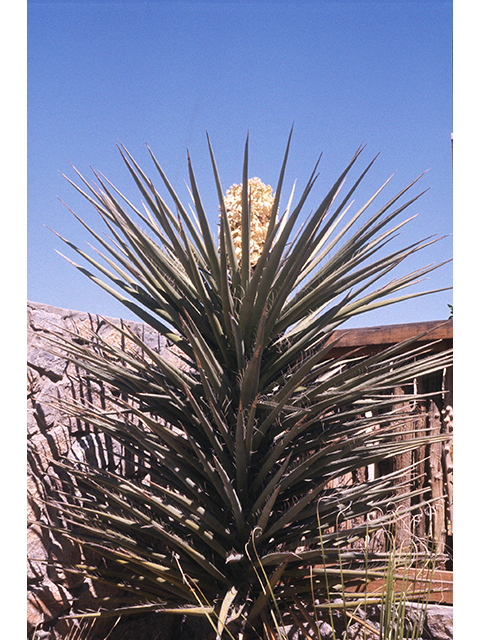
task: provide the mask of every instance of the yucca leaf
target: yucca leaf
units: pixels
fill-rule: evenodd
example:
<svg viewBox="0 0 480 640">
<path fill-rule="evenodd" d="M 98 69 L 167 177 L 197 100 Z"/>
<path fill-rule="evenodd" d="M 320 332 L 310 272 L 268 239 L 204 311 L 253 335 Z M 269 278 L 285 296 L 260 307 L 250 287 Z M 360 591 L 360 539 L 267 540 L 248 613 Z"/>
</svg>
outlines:
<svg viewBox="0 0 480 640">
<path fill-rule="evenodd" d="M 244 152 L 242 191 L 241 202 L 242 209 L 241 236 L 242 257 L 241 268 L 241 286 L 244 293 L 246 291 L 250 277 L 251 264 L 250 261 L 250 232 L 251 218 L 248 173 L 248 135 L 247 135 Z M 240 325 L 248 345 L 249 336 L 246 335 L 245 328 Z"/>
<path fill-rule="evenodd" d="M 226 277 L 223 268 L 230 265 L 230 273 L 232 281 L 232 288 L 235 296 L 239 297 L 241 283 L 239 273 L 237 257 L 234 247 L 230 226 L 228 222 L 222 188 L 216 164 L 212 147 L 207 132 L 207 138 L 211 162 L 213 170 L 219 203 L 220 213 L 220 254 L 223 261 L 223 267 L 221 266 L 221 275 L 222 279 Z"/>
<path fill-rule="evenodd" d="M 182 322 L 184 332 L 194 351 L 194 355 L 197 362 L 197 366 L 205 371 L 207 377 L 215 393 L 218 394 L 222 386 L 222 377 L 223 371 L 220 363 L 217 359 L 217 354 L 214 354 L 194 323 L 190 319 L 186 313 L 186 318 Z"/>
<path fill-rule="evenodd" d="M 206 509 L 204 505 L 199 504 L 198 499 L 193 500 L 181 493 L 173 491 L 165 486 L 159 486 L 152 482 L 152 486 L 161 493 L 165 495 L 174 502 L 179 504 L 185 511 L 194 514 L 197 520 L 203 522 L 206 529 L 214 531 L 224 540 L 232 544 L 232 533 L 225 527 L 225 523 L 220 522 L 211 512 Z"/>
<path fill-rule="evenodd" d="M 146 526 L 162 540 L 185 554 L 209 574 L 217 580 L 223 581 L 225 578 L 210 562 L 187 543 L 184 538 L 170 532 L 160 523 L 153 520 L 146 514 L 144 510 L 136 507 L 129 501 L 126 500 L 124 495 L 118 486 L 115 491 L 111 491 L 107 486 L 104 479 L 100 493 L 104 492 L 112 503 L 123 509 L 133 517 L 135 522 L 141 523 Z M 82 475 L 84 480 L 90 487 L 94 486 L 91 481 L 88 475 L 77 470 L 73 473 L 78 477 Z M 142 566 L 148 566 L 156 572 L 159 572 L 159 566 L 142 559 Z M 114 514 L 106 514 L 99 509 L 95 515 L 112 520 Z M 81 522 L 81 528 L 89 528 L 83 518 Z M 102 528 L 102 536 L 107 535 L 107 530 Z M 124 518 L 123 521 L 127 524 L 130 522 Z M 118 534 L 114 537 L 118 542 Z M 117 557 L 120 557 L 120 551 Z"/>
<path fill-rule="evenodd" d="M 257 427 L 257 408 L 259 404 L 260 397 L 258 394 L 254 399 L 247 413 L 246 419 L 245 432 L 245 445 L 246 459 L 247 469 L 249 468 L 251 463 L 252 457 L 253 435 L 254 431 Z"/>
<path fill-rule="evenodd" d="M 238 494 L 241 500 L 245 496 L 248 490 L 248 470 L 246 444 L 246 430 L 243 405 L 241 398 L 240 401 L 237 417 L 237 421 L 235 433 L 235 466 L 236 468 L 235 475 L 231 475 L 230 478 L 236 477 L 236 485 Z"/>
<path fill-rule="evenodd" d="M 234 344 L 236 348 L 236 338 L 232 328 L 231 319 L 234 312 L 234 303 L 228 280 L 228 263 L 226 247 L 226 227 L 229 228 L 228 221 L 226 224 L 226 216 L 224 210 L 221 216 L 220 223 L 219 240 L 221 283 L 220 282 L 222 307 L 223 321 L 227 343 L 231 349 Z M 235 353 L 238 351 L 235 347 Z M 236 364 L 238 365 L 238 359 Z"/>
<path fill-rule="evenodd" d="M 285 222 L 282 226 L 281 231 L 276 237 L 276 240 L 269 255 L 269 259 L 263 271 L 261 279 L 258 286 L 258 291 L 253 309 L 251 315 L 252 322 L 255 326 L 257 321 L 264 309 L 266 304 L 271 298 L 274 287 L 278 279 L 278 274 L 279 266 L 286 250 L 292 230 L 302 210 L 303 206 L 315 183 L 318 161 L 306 185 L 298 203 Z M 243 319 L 246 323 L 247 318 Z M 246 310 L 244 314 L 246 317 Z"/>
<path fill-rule="evenodd" d="M 265 510 L 265 506 L 270 499 L 270 497 L 277 490 L 279 482 L 284 475 L 290 461 L 292 454 L 289 454 L 282 463 L 281 465 L 252 506 L 249 521 L 249 526 L 253 527 L 253 519 L 260 510 Z M 251 490 L 255 490 L 253 486 Z M 262 531 L 265 527 L 261 527 Z"/>
<path fill-rule="evenodd" d="M 313 240 L 321 222 L 329 209 L 341 184 L 360 154 L 361 150 L 360 148 L 352 159 L 347 167 L 342 173 L 326 197 L 309 220 L 295 245 L 297 247 L 295 251 L 291 251 L 283 265 L 276 279 L 278 283 L 274 289 L 274 297 L 269 312 L 269 321 L 266 328 L 267 335 L 270 335 L 284 304 L 294 287 L 298 276 L 301 271 L 306 259 L 311 255 L 313 244 Z M 287 221 L 286 229 L 289 226 Z"/>
<path fill-rule="evenodd" d="M 205 479 L 207 479 L 215 491 L 216 495 L 229 507 L 232 503 L 231 498 L 233 494 L 230 487 L 226 486 L 225 479 L 229 477 L 224 470 L 220 472 L 218 470 L 221 466 L 214 456 L 212 461 L 190 435 L 186 430 L 185 434 L 200 464 Z M 235 499 L 235 506 L 238 501 Z"/>
<path fill-rule="evenodd" d="M 217 633 L 217 637 L 221 637 L 223 633 L 229 612 L 231 606 L 238 592 L 237 588 L 233 585 L 227 592 L 221 604 L 218 616 Z"/>
<path fill-rule="evenodd" d="M 268 429 L 279 416 L 287 403 L 300 385 L 308 381 L 308 375 L 319 361 L 326 358 L 329 352 L 334 346 L 337 340 L 330 342 L 325 348 L 320 350 L 309 358 L 306 358 L 299 368 L 290 376 L 286 382 L 276 394 L 271 399 L 273 409 L 263 422 L 258 426 L 253 443 L 253 447 L 257 448 Z"/>
<path fill-rule="evenodd" d="M 200 197 L 196 183 L 195 177 L 189 154 L 188 155 L 188 167 L 195 208 L 197 215 L 199 219 L 202 236 L 203 241 L 205 245 L 208 257 L 208 262 L 207 262 L 212 278 L 218 283 L 220 279 L 220 268 L 218 255 L 208 221 Z"/>
<path fill-rule="evenodd" d="M 260 515 L 256 524 L 256 528 L 261 532 L 266 528 L 269 520 L 273 512 L 273 508 L 281 489 L 278 485 L 269 498 L 264 507 Z"/>
<path fill-rule="evenodd" d="M 216 427 L 221 435 L 222 440 L 230 455 L 234 457 L 234 442 L 232 434 L 230 432 L 230 427 L 229 416 L 230 412 L 228 406 L 225 411 L 219 404 L 218 399 L 215 395 L 209 381 L 206 377 L 204 372 L 201 368 L 199 372 L 201 378 L 203 391 L 211 412 L 212 418 L 212 422 Z"/>
<path fill-rule="evenodd" d="M 143 307 L 136 304 L 131 299 L 126 297 L 110 286 L 85 268 L 77 264 L 59 252 L 57 252 L 84 275 L 119 301 L 133 313 L 143 321 L 151 326 L 165 336 L 169 338 L 172 342 L 181 343 L 181 338 L 162 322 L 146 311 Z M 119 280 L 112 276 L 112 280 L 124 288 L 133 297 L 137 297 L 137 292 L 128 290 Z"/>
<path fill-rule="evenodd" d="M 228 361 L 228 356 L 223 329 L 220 319 L 216 315 L 216 309 L 210 303 L 210 297 L 202 280 L 202 276 L 196 266 L 194 258 L 190 248 L 190 244 L 181 227 L 180 231 L 185 244 L 189 261 L 193 265 L 192 269 L 193 283 L 197 296 L 200 300 L 208 320 L 207 325 L 203 331 L 203 333 L 206 337 L 211 331 L 212 335 L 211 341 L 221 349 L 224 359 Z M 197 327 L 202 324 L 198 322 L 195 323 Z"/>
<path fill-rule="evenodd" d="M 280 580 L 284 572 L 290 558 L 288 554 L 286 558 L 285 555 L 280 565 L 269 579 L 267 576 L 267 584 L 263 588 L 263 592 L 258 597 L 251 608 L 247 622 L 251 625 L 260 614 L 260 613 L 265 606 L 268 599 L 273 596 L 273 590 Z"/>
<path fill-rule="evenodd" d="M 194 225 L 191 218 L 176 193 L 163 170 L 151 150 L 147 145 L 148 150 L 156 168 L 160 175 L 169 193 L 172 198 L 179 213 L 187 228 L 188 232 L 193 239 L 195 245 L 201 254 L 205 264 L 208 264 L 208 255 L 203 238 Z M 172 222 L 174 219 L 172 215 Z"/>
<path fill-rule="evenodd" d="M 264 348 L 265 336 L 265 328 L 267 317 L 267 313 L 265 309 L 257 332 L 253 355 L 250 360 L 246 365 L 243 373 L 242 388 L 240 399 L 242 406 L 249 407 L 259 392 L 259 383 L 262 357 Z"/>
<path fill-rule="evenodd" d="M 231 509 L 235 519 L 237 529 L 237 533 L 239 541 L 245 540 L 247 531 L 242 505 L 237 493 L 231 483 L 231 479 L 223 468 L 218 459 L 214 456 L 212 456 L 215 467 L 224 485 L 224 489 L 230 500 Z"/>
<path fill-rule="evenodd" d="M 276 222 L 279 205 L 286 167 L 293 130 L 293 126 L 289 137 L 281 168 L 271 212 L 269 223 L 263 248 L 243 297 L 239 317 L 240 326 L 245 326 L 245 320 L 248 319 L 256 323 L 257 319 L 256 317 L 251 318 L 254 304 L 257 294 L 260 281 L 266 275 L 264 269 L 277 233 L 280 226 Z"/>
<path fill-rule="evenodd" d="M 227 470 L 230 478 L 234 476 L 232 461 L 227 456 L 223 449 L 222 444 L 217 437 L 214 430 L 214 425 L 209 420 L 207 416 L 200 406 L 193 395 L 188 388 L 184 388 L 191 406 L 196 416 L 197 416 L 205 434 L 215 454 L 221 461 L 223 465 Z"/>
</svg>

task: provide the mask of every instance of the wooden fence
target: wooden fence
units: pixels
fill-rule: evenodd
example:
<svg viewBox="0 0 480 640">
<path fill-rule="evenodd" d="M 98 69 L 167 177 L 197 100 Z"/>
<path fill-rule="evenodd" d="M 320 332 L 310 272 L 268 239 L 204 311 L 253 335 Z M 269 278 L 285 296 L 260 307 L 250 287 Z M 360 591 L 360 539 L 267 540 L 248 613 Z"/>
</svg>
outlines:
<svg viewBox="0 0 480 640">
<path fill-rule="evenodd" d="M 429 544 L 433 540 L 438 546 L 439 568 L 452 569 L 453 529 L 453 441 L 451 436 L 453 429 L 453 367 L 415 380 L 407 387 L 396 387 L 393 392 L 398 398 L 397 410 L 405 406 L 412 416 L 411 420 L 399 426 L 396 436 L 399 440 L 425 434 L 428 429 L 432 435 L 447 434 L 446 440 L 425 446 L 416 451 L 404 454 L 381 464 L 365 468 L 361 473 L 364 479 L 372 479 L 393 471 L 406 470 L 398 479 L 399 491 L 405 493 L 411 489 L 425 491 L 421 497 L 406 499 L 401 505 L 403 513 L 397 531 L 397 543 Z M 415 346 L 437 341 L 431 348 L 438 351 L 451 348 L 453 343 L 453 320 L 341 330 L 333 336 L 340 339 L 330 355 L 341 356 L 355 349 L 355 354 L 372 355 L 392 345 L 427 332 L 425 336 L 418 340 Z M 401 396 L 413 391 L 420 394 L 435 394 L 426 399 L 415 403 L 415 407 L 407 407 Z M 434 501 L 430 507 L 421 506 L 422 502 L 429 499 Z M 415 473 L 408 468 L 416 463 Z M 347 482 L 350 480 L 340 478 L 336 482 Z"/>
</svg>

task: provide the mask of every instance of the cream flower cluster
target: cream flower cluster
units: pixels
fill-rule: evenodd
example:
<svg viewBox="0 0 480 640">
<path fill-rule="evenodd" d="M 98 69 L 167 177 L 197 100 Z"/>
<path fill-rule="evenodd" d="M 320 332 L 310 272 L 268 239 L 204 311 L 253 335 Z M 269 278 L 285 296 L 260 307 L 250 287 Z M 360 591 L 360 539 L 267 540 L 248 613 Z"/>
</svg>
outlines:
<svg viewBox="0 0 480 640">
<path fill-rule="evenodd" d="M 249 194 L 251 205 L 250 250 L 250 260 L 252 268 L 256 264 L 261 254 L 266 237 L 274 199 L 271 186 L 265 184 L 257 177 L 249 179 Z M 242 185 L 234 184 L 228 189 L 224 200 L 228 219 L 230 224 L 235 250 L 239 264 L 241 260 L 242 228 Z"/>
</svg>

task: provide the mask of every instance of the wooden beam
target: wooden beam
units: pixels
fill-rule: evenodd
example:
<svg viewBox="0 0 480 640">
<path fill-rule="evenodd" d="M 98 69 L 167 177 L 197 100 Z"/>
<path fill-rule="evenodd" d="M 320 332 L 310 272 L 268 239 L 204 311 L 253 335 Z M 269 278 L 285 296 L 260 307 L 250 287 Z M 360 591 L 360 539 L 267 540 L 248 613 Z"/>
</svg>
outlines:
<svg viewBox="0 0 480 640">
<path fill-rule="evenodd" d="M 333 332 L 331 340 L 339 339 L 329 354 L 329 357 L 337 357 L 356 349 L 356 355 L 369 355 L 400 342 L 420 336 L 414 344 L 418 346 L 431 342 L 439 341 L 436 349 L 441 350 L 452 346 L 453 340 L 453 319 L 443 321 L 433 321 L 347 329 L 340 329 Z"/>
<path fill-rule="evenodd" d="M 388 325 L 371 327 L 339 330 L 334 332 L 333 337 L 341 337 L 336 346 L 341 347 L 352 347 L 368 345 L 378 345 L 395 344 L 408 339 L 413 338 L 427 332 L 429 332 L 418 341 L 450 340 L 453 339 L 453 320 L 448 320 L 444 321 L 433 321 L 403 324 Z"/>
<path fill-rule="evenodd" d="M 408 577 L 400 576 L 396 582 L 396 589 L 398 592 L 403 591 L 408 595 L 409 591 L 412 594 L 419 590 L 428 589 L 430 592 L 428 596 L 428 602 L 432 603 L 447 604 L 453 604 L 453 572 L 444 570 L 434 570 L 433 575 L 429 575 L 423 570 L 410 569 L 408 572 Z M 376 593 L 381 594 L 385 588 L 385 584 L 383 580 L 375 580 L 367 584 L 367 593 Z M 364 585 L 356 587 L 347 587 L 345 591 L 362 593 L 364 589 Z"/>
</svg>

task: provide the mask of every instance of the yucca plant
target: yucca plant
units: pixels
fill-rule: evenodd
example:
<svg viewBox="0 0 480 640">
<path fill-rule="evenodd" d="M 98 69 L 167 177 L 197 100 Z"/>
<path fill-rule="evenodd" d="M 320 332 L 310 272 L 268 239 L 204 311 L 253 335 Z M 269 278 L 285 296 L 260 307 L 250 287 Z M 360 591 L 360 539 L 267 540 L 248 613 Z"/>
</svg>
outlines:
<svg viewBox="0 0 480 640">
<path fill-rule="evenodd" d="M 119 150 L 144 202 L 139 209 L 99 173 L 94 186 L 78 173 L 80 183 L 72 185 L 92 204 L 107 227 L 110 239 L 82 222 L 99 245 L 100 262 L 66 239 L 65 243 L 95 269 L 74 265 L 167 339 L 172 347 L 158 354 L 125 328 L 117 329 L 136 349 L 123 349 L 92 335 L 89 345 L 57 335 L 51 343 L 90 378 L 104 384 L 105 403 L 99 406 L 62 401 L 63 411 L 109 435 L 135 456 L 137 473 L 131 478 L 84 463 L 62 462 L 79 488 L 56 502 L 73 539 L 98 552 L 106 562 L 69 568 L 123 587 L 125 595 L 114 609 L 123 613 L 160 610 L 211 616 L 221 637 L 235 629 L 245 637 L 273 634 L 273 623 L 268 611 L 273 601 L 287 620 L 290 603 L 309 597 L 313 585 L 317 598 L 337 587 L 339 556 L 344 579 L 356 581 L 366 558 L 351 545 L 369 530 L 387 523 L 398 499 L 393 487 L 399 473 L 356 483 L 356 470 L 424 445 L 430 436 L 400 442 L 391 435 L 410 413 L 396 411 L 390 389 L 450 365 L 451 354 L 413 346 L 413 339 L 369 357 L 334 357 L 332 332 L 348 319 L 370 310 L 423 294 L 403 292 L 435 267 L 427 267 L 382 283 L 382 278 L 409 257 L 434 241 L 429 238 L 386 254 L 384 248 L 406 223 L 398 219 L 420 196 L 406 197 L 416 180 L 368 216 L 386 183 L 352 217 L 347 216 L 352 196 L 373 164 L 372 160 L 342 196 L 342 188 L 362 152 L 360 148 L 308 219 L 302 219 L 303 208 L 317 178 L 317 165 L 295 205 L 292 192 L 284 209 L 280 202 L 291 132 L 274 195 L 269 190 L 270 206 L 263 233 L 251 234 L 252 220 L 257 215 L 249 182 L 247 137 L 241 185 L 225 196 L 209 138 L 208 145 L 220 210 L 218 239 L 211 229 L 188 157 L 188 168 L 194 209 L 188 213 L 151 150 L 152 161 L 175 207 L 169 208 L 155 185 L 122 145 Z M 357 526 L 347 529 L 340 526 L 344 520 L 355 520 Z M 350 481 L 333 486 L 332 480 L 350 477 Z M 413 393 L 401 397 L 406 402 L 418 399 Z"/>
</svg>

